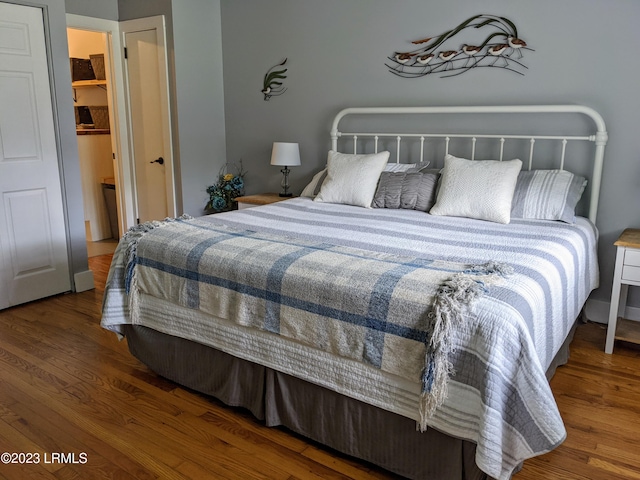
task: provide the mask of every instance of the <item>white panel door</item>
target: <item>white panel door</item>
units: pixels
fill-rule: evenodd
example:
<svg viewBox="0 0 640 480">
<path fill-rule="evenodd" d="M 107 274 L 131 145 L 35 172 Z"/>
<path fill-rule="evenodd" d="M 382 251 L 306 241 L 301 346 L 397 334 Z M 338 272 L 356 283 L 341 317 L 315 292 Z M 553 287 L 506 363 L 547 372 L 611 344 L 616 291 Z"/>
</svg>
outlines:
<svg viewBox="0 0 640 480">
<path fill-rule="evenodd" d="M 38 8 L 0 3 L 0 309 L 70 290 L 70 280 L 67 250 L 67 241 L 53 115 L 42 11 Z"/>
<path fill-rule="evenodd" d="M 131 122 L 131 136 L 137 210 L 137 217 L 139 221 L 159 220 L 176 215 L 169 105 L 167 67 L 163 17 L 159 16 L 121 22 L 121 31 L 127 54 L 126 58 L 127 92 L 128 96 Z"/>
</svg>

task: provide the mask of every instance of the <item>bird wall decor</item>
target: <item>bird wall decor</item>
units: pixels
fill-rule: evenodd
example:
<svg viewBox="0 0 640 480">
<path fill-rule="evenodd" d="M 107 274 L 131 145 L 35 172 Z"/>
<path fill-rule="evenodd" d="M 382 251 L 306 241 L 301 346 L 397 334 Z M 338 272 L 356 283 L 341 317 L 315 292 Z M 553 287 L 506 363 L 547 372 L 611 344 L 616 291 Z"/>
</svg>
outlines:
<svg viewBox="0 0 640 480">
<path fill-rule="evenodd" d="M 484 14 L 480 14 L 471 17 L 455 27 L 439 34 L 410 42 L 417 47 L 410 51 L 396 52 L 388 57 L 386 65 L 391 73 L 404 78 L 413 78 L 440 73 L 442 78 L 455 76 L 465 73 L 474 68 L 485 67 L 500 68 L 524 75 L 523 70 L 529 68 L 523 63 L 524 51 L 533 51 L 519 35 L 515 24 L 506 17 Z M 462 38 L 466 43 L 461 43 Z"/>
<path fill-rule="evenodd" d="M 287 68 L 276 70 L 276 69 L 285 65 L 287 61 L 286 57 L 282 62 L 270 68 L 263 77 L 263 88 L 261 91 L 264 95 L 264 100 L 267 101 L 273 96 L 277 96 L 281 95 L 286 91 L 286 87 L 283 87 L 283 82 L 281 80 L 288 78 L 283 74 L 287 72 Z"/>
</svg>

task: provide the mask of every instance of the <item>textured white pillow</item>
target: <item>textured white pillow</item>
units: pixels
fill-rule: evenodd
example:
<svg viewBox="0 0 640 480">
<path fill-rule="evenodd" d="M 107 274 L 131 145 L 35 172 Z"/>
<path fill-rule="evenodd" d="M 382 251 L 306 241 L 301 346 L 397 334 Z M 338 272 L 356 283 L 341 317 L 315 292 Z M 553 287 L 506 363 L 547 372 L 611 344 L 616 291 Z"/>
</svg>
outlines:
<svg viewBox="0 0 640 480">
<path fill-rule="evenodd" d="M 436 203 L 429 212 L 434 215 L 466 217 L 491 221 L 506 224 L 510 223 L 510 215 L 513 196 L 519 173 L 523 163 L 518 159 L 508 161 L 480 160 L 475 161 L 458 158 L 448 154 L 445 158 Z"/>
<path fill-rule="evenodd" d="M 313 200 L 318 202 L 347 204 L 370 208 L 380 175 L 387 163 L 389 156 L 388 150 L 377 154 L 363 155 L 346 154 L 329 151 L 327 165 L 327 175 L 318 194 Z"/>
<path fill-rule="evenodd" d="M 299 196 L 313 198 L 318 194 L 327 174 L 327 169 L 325 168 L 314 175 L 311 181 L 305 187 Z M 402 163 L 387 163 L 383 171 L 388 172 L 418 172 L 428 167 L 430 161 L 404 164 Z"/>
</svg>

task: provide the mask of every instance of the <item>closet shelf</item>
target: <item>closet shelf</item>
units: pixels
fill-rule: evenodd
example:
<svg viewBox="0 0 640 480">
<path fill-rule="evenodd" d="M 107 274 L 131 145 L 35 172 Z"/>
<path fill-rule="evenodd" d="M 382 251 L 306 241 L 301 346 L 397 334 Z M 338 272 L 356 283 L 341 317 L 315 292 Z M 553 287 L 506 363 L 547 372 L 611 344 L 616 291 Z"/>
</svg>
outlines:
<svg viewBox="0 0 640 480">
<path fill-rule="evenodd" d="M 107 89 L 107 80 L 99 80 L 93 79 L 91 80 L 80 80 L 72 81 L 73 95 L 73 102 L 77 102 L 76 88 L 97 87 L 106 91 Z"/>
<path fill-rule="evenodd" d="M 100 86 L 106 86 L 107 82 L 106 80 L 97 80 L 93 79 L 95 80 L 81 80 L 73 81 L 72 83 L 72 87 L 75 88 L 89 87 Z"/>
<path fill-rule="evenodd" d="M 78 135 L 101 135 L 110 134 L 110 129 L 76 129 L 77 136 Z"/>
</svg>

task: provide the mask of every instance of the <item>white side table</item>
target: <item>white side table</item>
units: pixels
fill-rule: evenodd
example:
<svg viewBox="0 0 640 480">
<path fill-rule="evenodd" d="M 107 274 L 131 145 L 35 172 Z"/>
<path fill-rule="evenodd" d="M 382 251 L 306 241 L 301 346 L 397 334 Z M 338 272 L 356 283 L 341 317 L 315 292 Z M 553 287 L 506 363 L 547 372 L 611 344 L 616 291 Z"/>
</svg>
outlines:
<svg viewBox="0 0 640 480">
<path fill-rule="evenodd" d="M 626 229 L 614 244 L 617 246 L 617 250 L 612 292 L 605 349 L 605 353 L 609 354 L 613 353 L 614 341 L 617 339 L 640 344 L 640 322 L 628 320 L 623 318 L 626 305 L 629 285 L 640 286 L 640 229 Z"/>
</svg>

